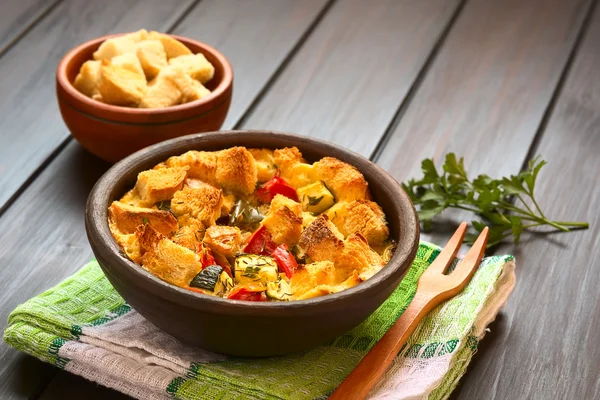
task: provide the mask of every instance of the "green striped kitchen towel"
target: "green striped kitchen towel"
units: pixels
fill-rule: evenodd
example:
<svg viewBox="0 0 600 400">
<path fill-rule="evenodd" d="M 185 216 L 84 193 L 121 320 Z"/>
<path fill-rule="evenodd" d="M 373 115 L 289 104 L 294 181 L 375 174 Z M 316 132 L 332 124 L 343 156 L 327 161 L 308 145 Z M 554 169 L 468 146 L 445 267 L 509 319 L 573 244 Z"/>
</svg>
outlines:
<svg viewBox="0 0 600 400">
<path fill-rule="evenodd" d="M 4 334 L 4 341 L 17 349 L 90 380 L 140 399 L 324 399 L 345 377 L 406 308 L 414 294 L 418 278 L 439 253 L 439 247 L 421 242 L 415 261 L 396 291 L 379 309 L 360 325 L 343 335 L 313 350 L 289 356 L 265 359 L 236 359 L 185 346 L 155 327 L 130 308 L 109 283 L 96 262 L 92 261 L 78 272 L 55 287 L 17 307 L 9 317 L 9 325 Z M 369 398 L 420 399 L 443 399 L 448 397 L 465 371 L 488 324 L 493 320 L 515 285 L 513 256 L 494 256 L 484 259 L 472 280 L 461 294 L 433 310 L 417 328 L 384 377 L 370 394 Z"/>
</svg>

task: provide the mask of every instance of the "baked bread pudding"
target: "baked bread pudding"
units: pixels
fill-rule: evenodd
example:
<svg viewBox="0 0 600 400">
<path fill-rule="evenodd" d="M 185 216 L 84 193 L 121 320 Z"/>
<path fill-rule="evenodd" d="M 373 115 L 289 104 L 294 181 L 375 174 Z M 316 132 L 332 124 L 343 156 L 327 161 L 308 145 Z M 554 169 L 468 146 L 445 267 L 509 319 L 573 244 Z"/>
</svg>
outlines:
<svg viewBox="0 0 600 400">
<path fill-rule="evenodd" d="M 139 173 L 135 187 L 109 206 L 109 225 L 113 236 L 127 257 L 162 280 L 182 288 L 225 298 L 252 301 L 278 301 L 301 300 L 334 293 L 354 286 L 374 275 L 389 261 L 394 250 L 383 210 L 372 198 L 365 177 L 354 167 L 335 158 L 325 157 L 311 164 L 307 162 L 296 147 L 277 149 L 248 149 L 243 146 L 217 151 L 191 151 L 168 159 L 151 169 Z"/>
</svg>

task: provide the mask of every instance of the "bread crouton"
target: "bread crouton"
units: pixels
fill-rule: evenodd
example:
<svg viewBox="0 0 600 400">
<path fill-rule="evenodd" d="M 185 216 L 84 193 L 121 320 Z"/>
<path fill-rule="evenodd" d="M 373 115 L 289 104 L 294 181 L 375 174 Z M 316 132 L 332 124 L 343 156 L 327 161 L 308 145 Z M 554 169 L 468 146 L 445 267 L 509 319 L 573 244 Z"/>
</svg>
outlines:
<svg viewBox="0 0 600 400">
<path fill-rule="evenodd" d="M 109 225 L 112 225 L 110 230 L 116 230 L 122 234 L 128 234 L 135 233 L 137 229 L 140 225 L 149 224 L 160 233 L 168 237 L 178 230 L 178 225 L 177 220 L 170 212 L 159 210 L 133 206 L 116 201 L 114 201 L 109 208 Z"/>
<path fill-rule="evenodd" d="M 179 56 L 175 58 L 170 58 L 169 65 L 173 65 L 181 67 L 187 75 L 203 84 L 209 81 L 214 76 L 214 67 L 201 52 L 197 54 L 192 54 Z"/>
<path fill-rule="evenodd" d="M 145 78 L 144 72 L 141 65 L 139 60 L 134 53 L 129 53 L 120 55 L 113 58 L 110 62 L 113 65 L 121 67 L 137 74 Z"/>
<path fill-rule="evenodd" d="M 302 209 L 300 204 L 284 196 L 278 194 L 273 198 L 268 212 L 262 223 L 271 235 L 272 240 L 278 244 L 286 243 L 289 247 L 297 243 L 302 233 Z"/>
<path fill-rule="evenodd" d="M 139 194 L 135 188 L 130 190 L 119 200 L 119 202 L 138 207 L 146 207 L 148 206 L 145 201 L 141 198 Z"/>
<path fill-rule="evenodd" d="M 273 150 L 267 149 L 263 149 L 253 148 L 248 150 L 252 155 L 256 162 L 257 170 L 257 178 L 258 182 L 264 182 L 268 181 L 273 178 L 277 171 L 277 167 L 275 164 L 274 154 Z"/>
<path fill-rule="evenodd" d="M 192 54 L 191 50 L 182 43 L 176 39 L 168 35 L 154 31 L 150 31 L 147 36 L 147 40 L 159 40 L 162 44 L 166 53 L 168 59 L 174 58 L 180 56 Z"/>
<path fill-rule="evenodd" d="M 214 252 L 219 253 L 227 257 L 231 257 L 240 252 L 241 238 L 241 232 L 239 228 L 236 227 L 215 225 L 210 227 L 206 230 L 203 243 L 209 247 Z"/>
<path fill-rule="evenodd" d="M 295 147 L 279 149 L 274 151 L 274 160 L 276 165 L 280 172 L 282 178 L 283 178 L 293 187 L 297 189 L 315 182 L 316 181 L 314 168 L 312 164 L 307 164 L 300 151 Z"/>
<path fill-rule="evenodd" d="M 163 108 L 179 104 L 182 99 L 182 94 L 177 85 L 170 80 L 159 75 L 156 79 L 149 83 L 147 92 L 139 104 L 139 108 Z"/>
<path fill-rule="evenodd" d="M 194 219 L 188 219 L 182 222 L 185 225 L 180 226 L 178 231 L 174 235 L 172 238 L 173 242 L 179 245 L 187 248 L 194 251 L 198 251 L 200 245 L 203 239 L 205 230 L 203 224 L 198 221 Z"/>
<path fill-rule="evenodd" d="M 323 181 L 328 188 L 332 191 L 335 197 L 337 202 L 344 201 L 349 202 L 354 200 L 367 199 L 371 196 L 368 193 L 368 184 L 361 173 L 354 167 L 335 158 L 329 157 L 325 157 L 313 164 L 315 172 L 316 178 Z"/>
<path fill-rule="evenodd" d="M 141 253 L 140 244 L 137 236 L 135 233 L 131 234 L 121 234 L 118 230 L 114 224 L 109 224 L 110 229 L 113 236 L 127 257 L 134 262 L 139 263 L 141 262 Z"/>
<path fill-rule="evenodd" d="M 140 41 L 136 32 L 132 34 L 128 34 L 105 40 L 93 54 L 94 60 L 110 60 L 115 57 L 124 54 L 131 53 L 135 53 L 136 43 Z"/>
<path fill-rule="evenodd" d="M 321 261 L 305 265 L 304 268 L 297 269 L 292 278 L 290 284 L 291 289 L 294 293 L 293 298 L 297 300 L 312 298 L 332 293 L 332 287 L 335 283 L 335 270 L 332 261 Z"/>
<path fill-rule="evenodd" d="M 98 86 L 100 78 L 101 70 L 101 61 L 95 61 L 91 60 L 85 62 L 82 66 L 74 82 L 74 85 L 76 89 L 85 95 L 89 97 L 93 97 L 95 95 L 99 95 Z"/>
<path fill-rule="evenodd" d="M 139 193 L 140 197 L 145 201 L 147 205 L 152 205 L 160 201 L 168 200 L 172 198 L 174 194 L 182 188 L 187 175 L 188 167 L 178 167 L 174 168 L 165 168 L 157 170 L 147 170 L 138 174 L 137 182 L 134 189 Z"/>
<path fill-rule="evenodd" d="M 136 44 L 136 55 L 139 61 L 147 79 L 150 80 L 157 76 L 160 70 L 168 65 L 166 53 L 162 44 L 159 40 L 146 40 Z"/>
<path fill-rule="evenodd" d="M 232 211 L 235 205 L 236 199 L 234 195 L 232 194 L 227 194 L 229 195 L 224 195 L 224 198 L 222 207 L 221 212 L 221 216 L 228 216 Z"/>
<path fill-rule="evenodd" d="M 166 282 L 182 287 L 186 287 L 196 275 L 201 270 L 202 266 L 198 256 L 194 251 L 179 245 L 166 238 L 158 236 L 147 227 L 144 227 L 140 238 L 140 242 L 142 249 L 142 266 L 147 270 Z"/>
<path fill-rule="evenodd" d="M 253 193 L 257 182 L 257 172 L 256 163 L 251 153 L 244 147 L 234 147 L 217 152 L 217 166 L 215 176 L 216 182 L 224 189 L 233 192 L 247 195 Z"/>
<path fill-rule="evenodd" d="M 325 215 L 321 215 L 312 222 L 302 233 L 298 244 L 313 261 L 318 261 L 333 260 L 343 247 L 343 236 L 331 222 L 330 223 Z"/>
<path fill-rule="evenodd" d="M 357 271 L 360 279 L 364 281 L 376 273 L 385 264 L 380 256 L 370 248 L 365 238 L 359 233 L 353 233 L 343 242 L 343 248 L 333 257 L 336 273 L 336 280 L 343 281 L 352 275 L 353 271 Z"/>
<path fill-rule="evenodd" d="M 198 179 L 212 185 L 217 185 L 216 179 L 217 163 L 218 158 L 216 152 L 193 151 L 189 151 L 181 155 L 170 157 L 166 162 L 166 167 L 181 167 L 185 166 L 189 167 L 188 174 L 188 178 Z"/>
<path fill-rule="evenodd" d="M 144 96 L 147 90 L 147 84 L 144 76 L 140 75 L 120 66 L 113 65 L 104 60 L 101 68 L 101 72 L 98 89 L 103 101 L 115 105 L 130 106 L 138 104 Z"/>
<path fill-rule="evenodd" d="M 186 186 L 175 193 L 171 201 L 171 211 L 178 217 L 187 215 L 200 221 L 206 227 L 214 225 L 216 220 L 220 217 L 223 200 L 222 190 L 216 188 L 207 184 L 197 188 Z"/>
<path fill-rule="evenodd" d="M 190 85 L 186 87 L 186 88 L 182 93 L 182 103 L 186 103 L 204 98 L 211 94 L 211 91 L 205 87 L 199 82 L 195 80 L 191 80 Z"/>
<path fill-rule="evenodd" d="M 345 237 L 357 232 L 361 234 L 365 237 L 370 245 L 374 246 L 382 244 L 389 237 L 389 232 L 384 213 L 377 203 L 367 200 L 357 200 L 349 203 L 338 203 L 327 211 L 327 215 L 334 224 Z"/>
</svg>

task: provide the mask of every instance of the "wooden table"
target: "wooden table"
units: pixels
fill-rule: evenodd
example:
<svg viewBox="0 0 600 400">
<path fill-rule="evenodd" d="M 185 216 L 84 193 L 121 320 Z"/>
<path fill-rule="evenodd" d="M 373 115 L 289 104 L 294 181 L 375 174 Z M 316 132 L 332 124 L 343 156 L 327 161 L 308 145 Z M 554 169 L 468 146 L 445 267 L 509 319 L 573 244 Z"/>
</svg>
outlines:
<svg viewBox="0 0 600 400">
<path fill-rule="evenodd" d="M 527 235 L 516 249 L 509 245 L 497 250 L 516 254 L 518 285 L 501 315 L 496 319 L 453 397 L 463 399 L 600 399 L 600 212 L 600 11 L 591 0 L 347 0 L 190 0 L 168 1 L 3 0 L 0 4 L 0 310 L 0 328 L 4 329 L 9 312 L 16 306 L 69 276 L 93 256 L 84 233 L 84 204 L 92 185 L 109 166 L 91 155 L 72 140 L 60 117 L 54 94 L 54 71 L 61 56 L 77 44 L 101 35 L 147 28 L 192 37 L 218 48 L 230 59 L 235 71 L 234 99 L 224 128 L 266 128 L 299 133 L 332 141 L 371 158 L 401 181 L 419 174 L 421 159 L 454 151 L 464 156 L 468 172 L 499 176 L 517 172 L 537 153 L 550 161 L 541 174 L 537 194 L 550 217 L 589 221 L 592 229 L 568 234 Z M 97 386 L 18 352 L 2 343 L 0 347 L 0 394 L 3 399 L 126 398 L 119 393 Z M 444 243 L 445 232 L 424 238 Z M 455 221 L 464 216 L 450 213 L 445 216 Z"/>
</svg>

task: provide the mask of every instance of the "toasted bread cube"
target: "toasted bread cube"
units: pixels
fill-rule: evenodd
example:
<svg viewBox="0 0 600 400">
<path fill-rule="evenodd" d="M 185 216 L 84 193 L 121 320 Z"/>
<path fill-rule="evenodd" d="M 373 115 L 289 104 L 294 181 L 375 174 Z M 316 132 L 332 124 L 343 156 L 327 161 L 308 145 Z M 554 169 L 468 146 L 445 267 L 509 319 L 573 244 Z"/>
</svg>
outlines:
<svg viewBox="0 0 600 400">
<path fill-rule="evenodd" d="M 286 243 L 290 247 L 298 242 L 302 233 L 302 209 L 300 204 L 284 196 L 278 194 L 273 199 L 270 206 L 269 211 L 261 223 L 269 232 L 273 241 L 278 244 Z"/>
<path fill-rule="evenodd" d="M 158 202 L 171 199 L 175 193 L 181 189 L 187 176 L 188 167 L 179 167 L 177 168 L 165 168 L 157 170 L 147 170 L 139 173 L 136 184 L 135 189 L 143 200 L 150 206 Z"/>
<path fill-rule="evenodd" d="M 109 224 L 112 235 L 122 249 L 125 254 L 128 258 L 134 262 L 139 263 L 141 262 L 141 253 L 140 244 L 136 234 L 123 234 L 118 230 L 114 224 Z"/>
<path fill-rule="evenodd" d="M 110 61 L 112 65 L 118 66 L 124 68 L 141 76 L 145 78 L 144 72 L 141 65 L 139 60 L 134 53 L 129 53 L 121 55 L 115 57 Z"/>
<path fill-rule="evenodd" d="M 343 201 L 349 202 L 355 200 L 368 199 L 370 196 L 368 192 L 368 184 L 361 173 L 355 167 L 350 165 L 335 158 L 329 157 L 325 157 L 313 164 L 315 172 L 316 178 L 323 181 L 328 188 L 332 191 L 335 197 L 338 202 Z"/>
<path fill-rule="evenodd" d="M 234 195 L 232 194 L 227 194 L 229 195 L 224 195 L 224 199 L 223 204 L 221 211 L 221 216 L 228 216 L 232 211 L 235 205 L 236 199 Z"/>
<path fill-rule="evenodd" d="M 166 162 L 166 166 L 171 167 L 178 167 L 185 166 L 189 167 L 188 176 L 190 178 L 198 179 L 209 184 L 216 185 L 217 155 L 215 152 L 189 151 L 179 156 L 170 157 Z"/>
<path fill-rule="evenodd" d="M 327 211 L 327 215 L 345 237 L 357 232 L 366 238 L 368 242 L 371 246 L 381 245 L 389 236 L 389 231 L 383 210 L 377 203 L 367 200 L 357 200 L 349 203 L 338 203 Z"/>
<path fill-rule="evenodd" d="M 256 163 L 250 152 L 244 147 L 233 147 L 228 149 L 216 152 L 217 158 L 215 178 L 217 183 L 226 190 L 247 195 L 253 193 L 257 182 L 257 172 Z"/>
<path fill-rule="evenodd" d="M 327 219 L 326 215 L 322 214 L 311 223 L 302 233 L 298 244 L 313 261 L 319 261 L 334 260 L 336 256 L 343 248 L 343 236 L 331 222 Z"/>
<path fill-rule="evenodd" d="M 134 43 L 138 43 L 147 39 L 148 35 L 148 31 L 145 29 L 141 29 L 139 30 L 122 36 L 131 39 Z"/>
<path fill-rule="evenodd" d="M 206 227 L 214 225 L 216 220 L 220 217 L 223 200 L 222 190 L 216 188 L 210 185 L 206 184 L 198 188 L 194 188 L 187 186 L 175 193 L 171 201 L 171 210 L 177 217 L 186 216 L 197 219 Z"/>
<path fill-rule="evenodd" d="M 297 269 L 292 278 L 290 284 L 291 289 L 294 293 L 293 298 L 299 300 L 317 297 L 332 293 L 332 287 L 335 283 L 335 270 L 332 261 L 321 261 L 305 265 L 304 268 Z"/>
<path fill-rule="evenodd" d="M 203 84 L 209 81 L 214 76 L 214 67 L 201 52 L 197 54 L 183 55 L 169 60 L 169 64 L 181 67 L 189 76 Z"/>
<path fill-rule="evenodd" d="M 150 80 L 157 76 L 160 70 L 168 65 L 166 53 L 162 44 L 159 40 L 145 40 L 137 44 L 136 49 L 136 55 L 139 60 L 147 79 Z"/>
<path fill-rule="evenodd" d="M 229 257 L 233 256 L 240 252 L 241 238 L 241 232 L 239 228 L 235 227 L 214 225 L 207 228 L 204 238 L 204 244 L 208 246 L 213 252 Z"/>
<path fill-rule="evenodd" d="M 135 53 L 136 44 L 135 37 L 128 35 L 125 35 L 109 39 L 108 39 L 101 44 L 96 52 L 93 53 L 94 60 L 110 60 L 117 56 L 124 54 L 131 53 Z"/>
<path fill-rule="evenodd" d="M 201 99 L 211 94 L 211 91 L 202 85 L 202 84 L 195 80 L 191 80 L 191 86 L 187 87 L 183 92 L 182 101 L 183 103 L 187 103 L 192 101 Z"/>
<path fill-rule="evenodd" d="M 99 94 L 98 90 L 98 86 L 100 78 L 101 72 L 101 61 L 95 61 L 91 60 L 85 62 L 82 66 L 74 82 L 74 85 L 77 90 L 89 97 L 93 97 L 94 95 Z"/>
<path fill-rule="evenodd" d="M 98 88 L 104 102 L 114 105 L 129 106 L 136 106 L 144 96 L 147 90 L 147 84 L 144 76 L 140 75 L 120 66 L 112 65 L 105 61 L 101 67 L 101 76 Z"/>
<path fill-rule="evenodd" d="M 256 162 L 257 170 L 257 176 L 258 182 L 264 182 L 268 181 L 273 178 L 277 171 L 277 167 L 275 164 L 274 154 L 273 150 L 267 149 L 261 149 L 255 148 L 253 149 L 248 149 L 254 158 Z"/>
<path fill-rule="evenodd" d="M 205 229 L 202 223 L 199 223 L 196 219 L 189 218 L 182 223 L 186 225 L 181 226 L 172 238 L 172 241 L 177 244 L 184 247 L 197 252 L 202 242 L 204 235 Z"/>
<path fill-rule="evenodd" d="M 168 59 L 169 59 L 185 55 L 189 55 L 193 53 L 182 43 L 176 39 L 168 35 L 154 31 L 150 31 L 147 36 L 147 39 L 152 40 L 158 40 L 162 43 Z"/>
<path fill-rule="evenodd" d="M 142 255 L 142 266 L 147 270 L 166 282 L 173 284 L 180 287 L 188 287 L 192 279 L 199 273 L 202 268 L 198 255 L 193 251 L 177 244 L 166 238 L 162 238 L 154 245 L 148 248 Z"/>
<path fill-rule="evenodd" d="M 374 251 L 370 248 L 365 238 L 359 233 L 353 233 L 344 242 L 343 248 L 333 257 L 336 270 L 336 276 L 338 281 L 344 280 L 351 276 L 353 271 L 357 271 L 361 280 L 366 280 L 380 270 L 384 263 L 381 257 Z"/>
<path fill-rule="evenodd" d="M 178 87 L 170 80 L 160 76 L 160 73 L 157 78 L 149 84 L 146 94 L 139 104 L 139 108 L 163 108 L 179 104 L 182 98 L 182 94 Z"/>
<path fill-rule="evenodd" d="M 145 224 L 149 224 L 155 229 L 163 235 L 170 236 L 177 231 L 178 227 L 177 219 L 169 212 L 167 211 L 138 207 L 114 201 L 109 208 L 109 225 L 112 225 L 111 230 L 116 230 L 123 234 L 130 234 L 135 233 L 138 227 Z"/>
<path fill-rule="evenodd" d="M 146 207 L 147 205 L 145 201 L 141 198 L 139 194 L 135 188 L 127 192 L 119 201 L 119 202 L 138 207 Z"/>
</svg>

